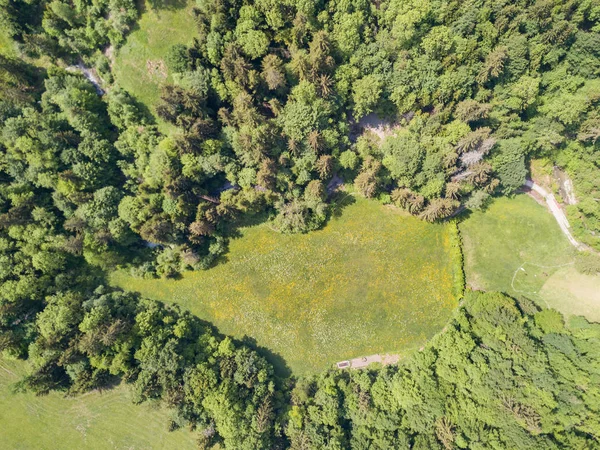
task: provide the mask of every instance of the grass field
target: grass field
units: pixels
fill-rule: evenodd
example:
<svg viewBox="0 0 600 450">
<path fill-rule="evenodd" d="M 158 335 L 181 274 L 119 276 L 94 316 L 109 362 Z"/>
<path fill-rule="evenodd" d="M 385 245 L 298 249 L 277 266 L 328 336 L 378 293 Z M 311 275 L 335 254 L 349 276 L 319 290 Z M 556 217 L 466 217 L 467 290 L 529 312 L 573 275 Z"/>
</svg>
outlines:
<svg viewBox="0 0 600 450">
<path fill-rule="evenodd" d="M 188 273 L 180 280 L 144 280 L 133 278 L 123 271 L 114 273 L 111 282 L 123 288 L 140 292 L 147 297 L 181 304 L 199 317 L 216 325 L 220 332 L 240 338 L 246 335 L 256 340 L 257 344 L 274 352 L 272 360 L 281 372 L 285 363 L 297 375 L 318 371 L 340 360 L 382 352 L 406 352 L 419 347 L 444 326 L 457 304 L 452 292 L 453 277 L 447 225 L 429 224 L 374 202 L 360 199 L 344 209 L 340 217 L 332 219 L 324 229 L 304 235 L 282 235 L 271 230 L 267 224 L 242 229 L 243 237 L 233 240 L 225 262 L 207 271 Z"/>
<path fill-rule="evenodd" d="M 460 225 L 464 248 L 466 283 L 473 289 L 502 291 L 514 296 L 523 295 L 544 305 L 553 307 L 566 314 L 583 314 L 587 312 L 566 296 L 561 298 L 544 286 L 551 282 L 556 283 L 555 273 L 575 273 L 573 266 L 575 251 L 564 236 L 554 218 L 545 208 L 526 195 L 519 195 L 514 198 L 497 198 L 485 213 L 475 212 Z"/>
<path fill-rule="evenodd" d="M 0 359 L 0 447 L 4 450 L 39 450 L 120 449 L 124 450 L 153 449 L 196 449 L 194 435 L 186 429 L 168 433 L 167 428 L 168 412 L 152 407 L 148 404 L 136 405 L 132 404 L 127 388 L 123 386 L 102 393 L 94 392 L 72 398 L 64 398 L 62 394 L 55 392 L 43 397 L 37 397 L 31 394 L 13 393 L 12 386 L 25 372 L 25 363 Z"/>
<path fill-rule="evenodd" d="M 548 280 L 540 291 L 540 295 L 548 306 L 559 310 L 566 315 L 583 315 L 590 321 L 600 322 L 600 276 L 596 275 L 587 275 L 580 273 L 572 266 L 567 266 L 556 271 Z"/>
<path fill-rule="evenodd" d="M 173 0 L 161 2 L 161 7 L 152 9 L 149 2 L 145 2 L 145 8 L 133 32 L 129 34 L 125 43 L 117 52 L 113 69 L 113 73 L 118 84 L 132 95 L 152 112 L 159 99 L 161 85 L 172 80 L 166 65 L 165 58 L 170 48 L 176 44 L 190 44 L 196 33 L 196 26 L 192 11 L 193 1 L 177 3 Z"/>
</svg>

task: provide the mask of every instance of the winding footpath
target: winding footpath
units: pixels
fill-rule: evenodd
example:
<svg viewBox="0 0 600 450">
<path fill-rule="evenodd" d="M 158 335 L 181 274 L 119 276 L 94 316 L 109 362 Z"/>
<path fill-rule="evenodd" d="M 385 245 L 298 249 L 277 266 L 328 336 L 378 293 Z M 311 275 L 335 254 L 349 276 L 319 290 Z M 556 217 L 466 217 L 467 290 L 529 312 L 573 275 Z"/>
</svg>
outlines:
<svg viewBox="0 0 600 450">
<path fill-rule="evenodd" d="M 577 241 L 573 236 L 570 230 L 570 225 L 566 216 L 556 200 L 555 196 L 551 193 L 549 193 L 543 188 L 530 180 L 527 180 L 524 186 L 536 192 L 543 197 L 559 225 L 563 233 L 568 239 L 571 244 L 579 250 L 584 250 L 585 246 Z"/>
</svg>

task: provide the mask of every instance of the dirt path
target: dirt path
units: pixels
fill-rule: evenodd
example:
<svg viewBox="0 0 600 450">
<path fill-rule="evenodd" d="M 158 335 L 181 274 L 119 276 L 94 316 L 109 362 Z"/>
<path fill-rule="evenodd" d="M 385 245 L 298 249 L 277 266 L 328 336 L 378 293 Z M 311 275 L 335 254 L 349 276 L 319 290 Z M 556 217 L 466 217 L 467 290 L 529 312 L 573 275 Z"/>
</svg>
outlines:
<svg viewBox="0 0 600 450">
<path fill-rule="evenodd" d="M 556 200 L 556 199 L 552 193 L 548 193 L 545 189 L 536 184 L 532 180 L 527 180 L 524 186 L 534 191 L 544 198 L 551 212 L 554 216 L 562 231 L 568 239 L 571 244 L 579 250 L 584 250 L 585 246 L 577 241 L 573 236 L 570 230 L 570 225 L 566 216 Z"/>
<path fill-rule="evenodd" d="M 559 192 L 564 202 L 568 205 L 573 205 L 577 203 L 577 200 L 574 193 L 574 189 L 572 181 L 566 172 L 555 165 L 553 169 L 553 174 L 559 185 Z"/>
<path fill-rule="evenodd" d="M 415 113 L 408 113 L 398 118 L 398 120 L 393 122 L 387 119 L 379 117 L 376 113 L 370 113 L 356 122 L 351 118 L 351 129 L 350 138 L 352 142 L 356 142 L 357 138 L 365 132 L 370 132 L 377 136 L 381 142 L 387 137 L 397 132 L 401 126 L 399 122 L 402 118 L 409 122 L 414 114 Z"/>
<path fill-rule="evenodd" d="M 397 363 L 400 359 L 399 355 L 393 355 L 387 354 L 383 355 L 377 354 L 364 357 L 355 358 L 351 360 L 342 361 L 337 363 L 337 367 L 340 369 L 359 369 L 368 367 L 371 363 L 380 363 L 383 365 L 388 365 Z"/>
<path fill-rule="evenodd" d="M 74 72 L 80 72 L 92 83 L 96 90 L 99 95 L 103 95 L 105 92 L 101 85 L 99 78 L 95 75 L 95 69 L 91 69 L 85 66 L 84 66 L 82 62 L 74 66 L 70 66 L 66 68 L 67 71 Z"/>
</svg>

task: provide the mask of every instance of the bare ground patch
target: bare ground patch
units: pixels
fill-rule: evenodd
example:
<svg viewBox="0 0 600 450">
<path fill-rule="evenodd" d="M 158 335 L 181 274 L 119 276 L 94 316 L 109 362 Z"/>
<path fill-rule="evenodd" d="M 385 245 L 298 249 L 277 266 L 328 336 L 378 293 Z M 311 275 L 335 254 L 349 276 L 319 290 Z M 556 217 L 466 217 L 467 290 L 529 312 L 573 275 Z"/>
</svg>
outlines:
<svg viewBox="0 0 600 450">
<path fill-rule="evenodd" d="M 409 122 L 412 118 L 414 114 L 410 113 L 400 116 L 397 120 L 393 121 L 383 118 L 374 113 L 371 113 L 361 118 L 358 122 L 353 122 L 353 130 L 351 133 L 351 140 L 355 140 L 362 134 L 370 134 L 377 137 L 381 143 L 387 137 L 395 134 L 402 126 L 401 121 Z"/>
<path fill-rule="evenodd" d="M 146 60 L 146 69 L 151 78 L 158 78 L 164 80 L 167 78 L 168 74 L 167 68 L 165 62 L 161 59 L 156 60 Z"/>
<path fill-rule="evenodd" d="M 110 67 L 112 68 L 115 62 L 115 49 L 113 45 L 108 45 L 105 49 L 103 53 L 109 61 Z"/>
</svg>

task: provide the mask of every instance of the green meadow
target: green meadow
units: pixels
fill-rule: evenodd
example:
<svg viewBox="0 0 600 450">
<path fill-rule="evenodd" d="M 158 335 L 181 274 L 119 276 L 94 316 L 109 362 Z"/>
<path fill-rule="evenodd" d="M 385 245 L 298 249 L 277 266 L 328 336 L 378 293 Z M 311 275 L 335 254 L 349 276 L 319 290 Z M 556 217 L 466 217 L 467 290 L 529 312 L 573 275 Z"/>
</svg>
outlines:
<svg viewBox="0 0 600 450">
<path fill-rule="evenodd" d="M 576 251 L 562 233 L 552 214 L 527 195 L 519 195 L 514 198 L 498 198 L 483 212 L 474 212 L 460 224 L 463 247 L 467 285 L 473 289 L 491 291 L 501 291 L 515 297 L 524 296 L 536 301 L 543 306 L 555 308 L 567 316 L 581 314 L 592 320 L 600 319 L 600 299 L 591 293 L 600 289 L 600 277 L 580 274 L 575 270 L 574 265 Z"/>
<path fill-rule="evenodd" d="M 561 268 L 554 273 L 543 286 L 540 292 L 540 296 L 544 301 L 546 306 L 557 309 L 567 316 L 578 315 L 583 315 L 589 320 L 595 322 L 600 322 L 600 275 L 589 275 L 578 272 L 572 265 Z"/>
<path fill-rule="evenodd" d="M 73 397 L 64 397 L 63 393 L 53 392 L 45 396 L 37 397 L 30 393 L 14 393 L 14 384 L 26 374 L 26 363 L 0 359 L 0 449 L 36 450 L 125 449 L 129 450 L 190 449 L 196 448 L 193 434 L 186 429 L 171 432 L 167 430 L 169 412 L 152 404 L 133 405 L 127 386 L 122 385 L 103 392 L 95 391 Z"/>
<path fill-rule="evenodd" d="M 193 2 L 178 2 L 170 0 L 153 7 L 150 2 L 145 2 L 143 10 L 134 30 L 127 37 L 125 44 L 117 51 L 113 67 L 113 71 L 117 84 L 129 92 L 152 113 L 159 100 L 161 85 L 172 81 L 165 59 L 171 47 L 176 44 L 190 44 L 196 33 L 196 25 L 192 10 Z"/>
<path fill-rule="evenodd" d="M 283 235 L 272 230 L 268 223 L 241 229 L 241 237 L 232 240 L 225 261 L 206 271 L 186 273 L 180 280 L 145 280 L 131 277 L 125 270 L 112 274 L 112 283 L 123 288 L 140 292 L 143 296 L 184 306 L 200 318 L 212 323 L 222 332 L 240 339 L 247 336 L 271 355 L 271 359 L 280 370 L 290 370 L 295 374 L 315 373 L 338 361 L 359 356 L 387 352 L 404 354 L 421 346 L 445 325 L 458 301 L 451 292 L 455 275 L 448 225 L 426 223 L 390 207 L 385 207 L 373 201 L 359 200 L 344 208 L 339 217 L 333 217 L 323 229 L 303 235 Z"/>
</svg>

